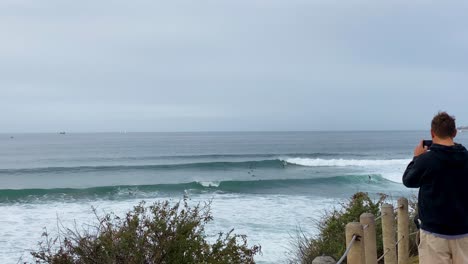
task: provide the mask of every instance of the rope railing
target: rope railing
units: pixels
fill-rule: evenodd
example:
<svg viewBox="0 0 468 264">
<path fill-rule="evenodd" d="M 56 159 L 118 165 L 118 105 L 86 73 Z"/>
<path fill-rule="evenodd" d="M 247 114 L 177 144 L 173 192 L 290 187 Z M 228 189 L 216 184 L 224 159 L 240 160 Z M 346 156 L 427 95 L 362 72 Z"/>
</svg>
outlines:
<svg viewBox="0 0 468 264">
<path fill-rule="evenodd" d="M 379 258 L 378 257 L 377 262 L 381 261 L 391 250 L 389 249 L 387 249 L 385 253 Z"/>
<path fill-rule="evenodd" d="M 380 261 L 392 250 L 388 248 L 387 248 L 386 252 L 380 257 L 376 260 L 378 261 Z M 404 238 L 404 236 L 402 237 L 395 243 L 394 247 L 396 248 L 396 247 Z"/>
<path fill-rule="evenodd" d="M 364 226 L 363 224 L 363 230 L 366 230 L 369 226 L 369 224 L 365 224 Z M 382 216 L 381 214 L 380 216 L 374 219 L 374 221 L 375 221 L 379 220 Z"/>
<path fill-rule="evenodd" d="M 398 211 L 399 210 L 405 208 L 403 207 L 405 206 L 401 205 L 394 208 L 394 213 L 397 213 Z"/>
<path fill-rule="evenodd" d="M 403 236 L 396 242 L 395 247 L 406 237 Z"/>
<path fill-rule="evenodd" d="M 344 254 L 343 255 L 337 263 L 338 264 L 340 264 L 345 260 L 351 249 L 358 236 L 357 235 L 353 235 L 352 239 L 349 244 Z"/>
<path fill-rule="evenodd" d="M 386 216 L 386 213 L 384 213 L 379 216 L 375 218 L 375 222 L 376 221 L 380 219 L 384 216 Z"/>
</svg>

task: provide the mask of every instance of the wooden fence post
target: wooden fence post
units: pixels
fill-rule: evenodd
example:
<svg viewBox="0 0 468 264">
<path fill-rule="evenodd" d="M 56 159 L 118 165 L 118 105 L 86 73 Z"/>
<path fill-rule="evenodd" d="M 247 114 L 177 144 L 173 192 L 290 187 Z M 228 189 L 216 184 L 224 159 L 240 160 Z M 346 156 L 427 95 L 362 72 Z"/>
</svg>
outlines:
<svg viewBox="0 0 468 264">
<path fill-rule="evenodd" d="M 385 256 L 384 257 L 384 264 L 397 264 L 396 245 L 395 236 L 394 221 L 395 223 L 394 210 L 393 205 L 389 204 L 383 204 L 381 208 L 382 220 L 383 247 Z"/>
<path fill-rule="evenodd" d="M 405 198 L 400 198 L 398 201 L 398 208 L 397 212 L 398 224 L 398 235 L 397 237 L 399 242 L 398 245 L 398 264 L 409 264 L 409 223 L 408 200 Z"/>
<path fill-rule="evenodd" d="M 347 263 L 350 264 L 360 264 L 365 263 L 364 252 L 364 248 L 363 229 L 362 225 L 358 222 L 351 222 L 346 225 L 346 246 L 348 247 L 355 234 L 357 237 L 355 240 L 347 257 Z"/>
<path fill-rule="evenodd" d="M 363 228 L 364 246 L 365 264 L 376 264 L 377 262 L 376 236 L 375 222 L 375 218 L 373 214 L 367 213 L 363 213 L 360 217 L 360 223 L 362 224 Z"/>
</svg>

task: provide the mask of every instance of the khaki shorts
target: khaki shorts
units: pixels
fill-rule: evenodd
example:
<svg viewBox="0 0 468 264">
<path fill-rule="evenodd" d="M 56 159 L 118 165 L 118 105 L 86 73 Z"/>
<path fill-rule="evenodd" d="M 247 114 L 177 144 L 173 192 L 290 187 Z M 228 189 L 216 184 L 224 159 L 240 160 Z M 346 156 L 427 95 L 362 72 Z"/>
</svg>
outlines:
<svg viewBox="0 0 468 264">
<path fill-rule="evenodd" d="M 468 237 L 457 239 L 450 240 L 438 237 L 431 234 L 422 230 L 421 229 L 420 236 L 420 243 L 418 248 L 419 254 L 419 263 L 424 264 L 468 264 Z"/>
</svg>

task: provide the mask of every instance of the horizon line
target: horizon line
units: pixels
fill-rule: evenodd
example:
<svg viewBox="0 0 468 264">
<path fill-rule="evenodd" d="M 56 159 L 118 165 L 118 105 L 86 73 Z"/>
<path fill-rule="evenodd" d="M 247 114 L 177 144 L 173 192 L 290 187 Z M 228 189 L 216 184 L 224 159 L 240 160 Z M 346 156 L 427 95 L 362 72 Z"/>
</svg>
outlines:
<svg viewBox="0 0 468 264">
<path fill-rule="evenodd" d="M 132 133 L 136 134 L 149 133 L 293 133 L 316 132 L 414 132 L 427 131 L 424 129 L 393 129 L 389 130 L 381 129 L 368 130 L 364 129 L 365 130 L 221 130 L 215 131 L 217 130 L 209 131 L 211 130 L 201 131 L 61 131 L 53 132 L 49 131 L 43 132 L 0 132 L 0 134 L 4 135 L 11 134 L 59 134 L 63 133 L 68 134 L 128 134 Z M 428 131 L 431 129 L 427 129 Z"/>
</svg>

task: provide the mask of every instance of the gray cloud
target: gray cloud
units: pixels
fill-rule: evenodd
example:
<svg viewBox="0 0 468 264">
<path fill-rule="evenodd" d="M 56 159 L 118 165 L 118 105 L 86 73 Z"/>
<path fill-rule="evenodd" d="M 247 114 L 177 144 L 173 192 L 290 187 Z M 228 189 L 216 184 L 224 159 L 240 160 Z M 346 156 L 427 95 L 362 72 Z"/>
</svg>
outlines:
<svg viewBox="0 0 468 264">
<path fill-rule="evenodd" d="M 372 1 L 259 1 L 57 1 L 7 1 L 0 2 L 0 112 L 3 131 L 123 131 L 285 130 L 424 129 L 433 114 L 442 108 L 458 116 L 459 123 L 468 123 L 465 101 L 468 91 L 464 86 L 468 81 L 468 35 L 466 31 L 468 4 L 458 1 L 440 3 L 395 1 L 385 3 Z"/>
</svg>

